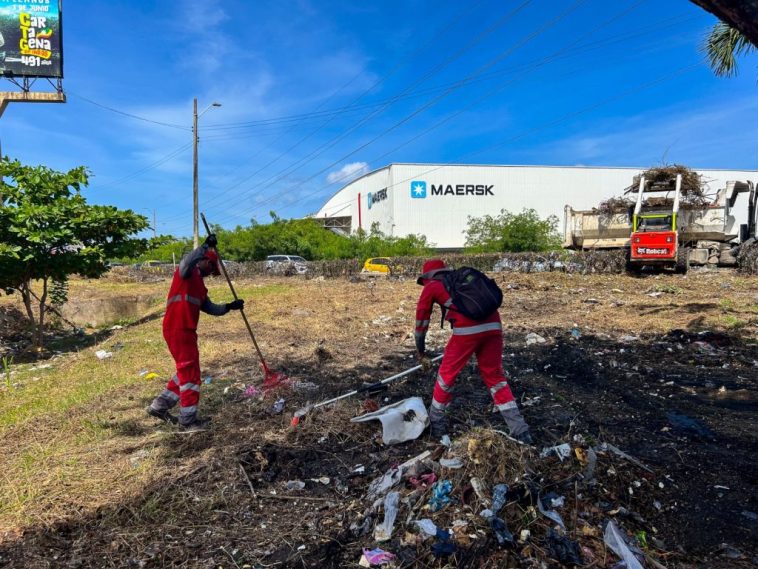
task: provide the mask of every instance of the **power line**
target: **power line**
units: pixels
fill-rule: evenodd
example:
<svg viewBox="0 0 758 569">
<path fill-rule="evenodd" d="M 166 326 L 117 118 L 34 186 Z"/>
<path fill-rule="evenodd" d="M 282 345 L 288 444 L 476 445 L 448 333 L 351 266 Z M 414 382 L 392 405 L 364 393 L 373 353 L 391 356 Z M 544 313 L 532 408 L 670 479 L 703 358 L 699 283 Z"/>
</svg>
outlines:
<svg viewBox="0 0 758 569">
<path fill-rule="evenodd" d="M 102 104 L 72 92 L 68 91 L 68 94 L 80 99 L 93 105 L 115 113 L 124 116 L 138 120 L 162 126 L 184 130 L 188 130 L 191 131 L 191 127 L 175 124 L 157 121 L 136 115 L 119 110 Z"/>
</svg>

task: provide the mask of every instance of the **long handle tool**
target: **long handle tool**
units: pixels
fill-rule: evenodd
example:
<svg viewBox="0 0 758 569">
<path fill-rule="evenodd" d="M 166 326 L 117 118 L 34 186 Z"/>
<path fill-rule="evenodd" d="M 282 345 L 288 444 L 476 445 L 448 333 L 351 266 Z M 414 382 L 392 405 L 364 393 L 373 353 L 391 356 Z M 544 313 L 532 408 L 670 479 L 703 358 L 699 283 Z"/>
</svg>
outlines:
<svg viewBox="0 0 758 569">
<path fill-rule="evenodd" d="M 374 392 L 382 386 L 400 378 L 408 375 L 424 367 L 421 365 L 417 365 L 409 369 L 389 377 L 383 380 L 367 385 L 361 387 L 334 398 L 311 405 L 308 405 L 298 410 L 293 414 L 293 418 L 291 422 L 293 426 L 297 425 L 302 417 L 313 410 L 336 402 L 363 392 Z M 443 355 L 439 355 L 430 360 L 433 363 L 442 359 Z"/>
<path fill-rule="evenodd" d="M 267 365 L 263 355 L 259 347 L 249 322 L 243 309 L 240 311 L 261 363 L 264 374 L 264 379 L 263 388 L 271 388 L 276 386 L 282 382 L 288 379 L 284 373 L 271 370 Z M 225 277 L 235 301 L 238 297 L 222 260 L 220 253 L 216 250 L 219 261 L 219 265 Z M 207 233 L 210 235 L 211 231 L 203 213 L 200 214 Z"/>
</svg>

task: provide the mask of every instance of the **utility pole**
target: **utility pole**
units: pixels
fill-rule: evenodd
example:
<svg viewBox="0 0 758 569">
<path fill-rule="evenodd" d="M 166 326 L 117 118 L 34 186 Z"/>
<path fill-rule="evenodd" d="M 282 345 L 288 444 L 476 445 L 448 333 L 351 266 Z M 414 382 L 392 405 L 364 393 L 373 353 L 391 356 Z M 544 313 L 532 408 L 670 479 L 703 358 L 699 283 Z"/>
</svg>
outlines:
<svg viewBox="0 0 758 569">
<path fill-rule="evenodd" d="M 157 228 L 156 215 L 156 211 L 157 210 L 153 209 L 153 230 L 154 238 L 158 237 L 157 236 Z"/>
<path fill-rule="evenodd" d="M 199 225 L 198 182 L 198 127 L 197 98 L 194 98 L 193 107 L 193 248 L 199 247 Z"/>
<path fill-rule="evenodd" d="M 193 99 L 193 125 L 192 129 L 193 133 L 193 247 L 196 248 L 199 246 L 199 208 L 198 185 L 198 119 L 207 111 L 213 107 L 220 107 L 221 103 L 214 102 L 198 114 L 197 107 L 197 98 Z"/>
</svg>

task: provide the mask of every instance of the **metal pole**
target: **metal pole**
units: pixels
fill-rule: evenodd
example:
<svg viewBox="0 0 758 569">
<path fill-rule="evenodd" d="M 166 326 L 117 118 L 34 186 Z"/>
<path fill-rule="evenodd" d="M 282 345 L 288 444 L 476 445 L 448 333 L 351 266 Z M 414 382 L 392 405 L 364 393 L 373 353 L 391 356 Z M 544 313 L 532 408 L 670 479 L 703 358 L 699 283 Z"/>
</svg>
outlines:
<svg viewBox="0 0 758 569">
<path fill-rule="evenodd" d="M 199 225 L 198 182 L 198 125 L 197 98 L 194 98 L 193 109 L 193 247 L 196 248 L 199 246 Z"/>
<path fill-rule="evenodd" d="M 157 232 L 156 227 L 157 227 L 156 218 L 156 211 L 157 210 L 153 209 L 153 228 L 154 238 L 158 237 L 157 236 Z"/>
</svg>

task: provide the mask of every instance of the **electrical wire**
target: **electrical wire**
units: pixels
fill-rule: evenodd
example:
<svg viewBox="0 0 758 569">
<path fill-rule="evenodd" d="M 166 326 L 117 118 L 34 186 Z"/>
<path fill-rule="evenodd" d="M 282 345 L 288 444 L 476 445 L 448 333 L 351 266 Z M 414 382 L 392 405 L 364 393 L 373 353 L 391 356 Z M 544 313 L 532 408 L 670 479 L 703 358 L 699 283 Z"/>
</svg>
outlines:
<svg viewBox="0 0 758 569">
<path fill-rule="evenodd" d="M 117 114 L 145 122 L 167 127 L 178 129 L 192 131 L 191 127 L 177 124 L 167 123 L 150 119 L 122 111 L 97 102 L 81 95 L 69 91 L 66 93 L 100 108 L 110 111 Z"/>
</svg>

